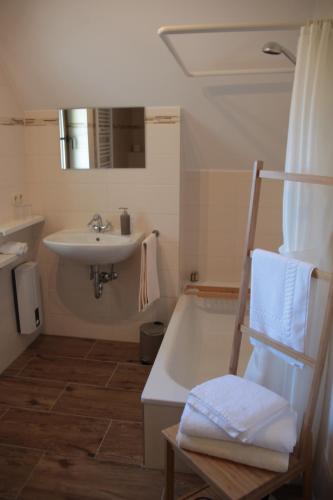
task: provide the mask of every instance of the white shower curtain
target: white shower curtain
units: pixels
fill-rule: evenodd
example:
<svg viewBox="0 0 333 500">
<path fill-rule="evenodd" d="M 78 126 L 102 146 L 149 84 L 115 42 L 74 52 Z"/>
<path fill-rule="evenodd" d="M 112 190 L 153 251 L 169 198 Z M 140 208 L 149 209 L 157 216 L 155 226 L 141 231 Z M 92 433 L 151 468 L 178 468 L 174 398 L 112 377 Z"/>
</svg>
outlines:
<svg viewBox="0 0 333 500">
<path fill-rule="evenodd" d="M 298 45 L 297 60 L 290 113 L 288 139 L 285 170 L 289 172 L 306 173 L 333 176 L 333 21 L 315 21 L 308 26 L 302 28 Z M 282 248 L 283 253 L 298 252 L 306 252 L 317 265 L 324 258 L 324 266 L 331 266 L 332 260 L 327 262 L 329 243 L 328 239 L 332 233 L 333 227 L 332 205 L 333 195 L 331 188 L 311 186 L 298 183 L 285 183 L 283 218 L 284 244 Z"/>
<path fill-rule="evenodd" d="M 313 21 L 301 29 L 297 53 L 297 60 L 290 113 L 285 171 L 292 172 L 333 176 L 333 20 Z M 285 183 L 283 211 L 283 223 L 284 243 L 279 252 L 310 262 L 323 269 L 332 270 L 333 256 L 333 188 L 296 183 Z M 245 376 L 262 384 L 286 397 L 298 412 L 300 425 L 310 381 L 311 371 L 307 366 L 302 369 L 291 367 L 261 347 L 255 349 L 247 368 Z M 320 280 L 313 280 L 310 302 L 309 331 L 305 344 L 306 352 L 315 355 L 328 285 Z"/>
</svg>

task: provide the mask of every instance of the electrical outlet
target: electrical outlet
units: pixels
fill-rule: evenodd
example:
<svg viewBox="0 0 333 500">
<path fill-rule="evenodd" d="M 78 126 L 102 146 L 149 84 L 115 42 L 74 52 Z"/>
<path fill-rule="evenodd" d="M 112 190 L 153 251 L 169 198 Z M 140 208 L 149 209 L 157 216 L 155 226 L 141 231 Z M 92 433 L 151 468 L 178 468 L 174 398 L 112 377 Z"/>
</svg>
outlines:
<svg viewBox="0 0 333 500">
<path fill-rule="evenodd" d="M 11 197 L 12 205 L 15 206 L 21 206 L 23 203 L 23 194 L 21 193 L 13 193 Z"/>
</svg>

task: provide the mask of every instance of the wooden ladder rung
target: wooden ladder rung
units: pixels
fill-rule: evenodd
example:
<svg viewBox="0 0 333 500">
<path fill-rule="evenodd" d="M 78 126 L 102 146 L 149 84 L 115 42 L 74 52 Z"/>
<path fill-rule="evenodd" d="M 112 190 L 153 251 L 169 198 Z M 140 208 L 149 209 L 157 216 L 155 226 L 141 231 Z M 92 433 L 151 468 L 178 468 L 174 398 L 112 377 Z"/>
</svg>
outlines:
<svg viewBox="0 0 333 500">
<path fill-rule="evenodd" d="M 252 337 L 268 346 L 272 347 L 285 354 L 297 360 L 306 364 L 311 367 L 315 367 L 316 360 L 313 358 L 305 354 L 295 350 L 279 342 L 272 339 L 266 335 L 261 332 L 252 329 L 243 324 L 240 328 L 241 333 Z"/>
<path fill-rule="evenodd" d="M 264 170 L 262 169 L 259 174 L 259 178 L 266 179 L 284 181 L 300 182 L 304 183 L 324 185 L 329 186 L 333 186 L 333 179 L 332 177 L 316 175 L 306 174 L 291 173 L 278 171 L 268 170 Z"/>
<path fill-rule="evenodd" d="M 330 281 L 332 277 L 332 273 L 331 273 L 324 271 L 321 270 L 317 268 L 315 268 L 312 273 L 312 277 L 314 278 L 321 279 L 328 281 Z"/>
<path fill-rule="evenodd" d="M 311 276 L 313 278 L 320 279 L 328 281 L 330 281 L 332 277 L 332 273 L 325 271 L 321 270 L 318 268 L 314 268 Z M 252 258 L 254 250 L 251 250 L 249 255 L 251 259 Z"/>
</svg>

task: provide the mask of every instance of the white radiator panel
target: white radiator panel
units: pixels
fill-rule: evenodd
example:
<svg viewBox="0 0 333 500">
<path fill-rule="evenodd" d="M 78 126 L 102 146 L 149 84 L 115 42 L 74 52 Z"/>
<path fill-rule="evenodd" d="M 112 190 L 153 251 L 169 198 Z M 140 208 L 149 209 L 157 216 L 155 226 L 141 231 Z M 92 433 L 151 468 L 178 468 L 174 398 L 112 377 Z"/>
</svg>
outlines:
<svg viewBox="0 0 333 500">
<path fill-rule="evenodd" d="M 32 334 L 43 324 L 43 316 L 41 296 L 40 279 L 37 262 L 27 262 L 16 267 L 13 271 L 13 286 L 16 315 L 18 333 L 23 334 Z"/>
</svg>

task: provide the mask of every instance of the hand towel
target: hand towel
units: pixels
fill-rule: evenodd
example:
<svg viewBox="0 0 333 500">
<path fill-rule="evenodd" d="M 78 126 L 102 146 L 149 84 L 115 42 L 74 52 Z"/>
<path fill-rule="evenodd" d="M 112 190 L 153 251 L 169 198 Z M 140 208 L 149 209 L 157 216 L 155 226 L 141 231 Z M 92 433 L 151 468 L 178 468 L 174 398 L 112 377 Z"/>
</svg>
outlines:
<svg viewBox="0 0 333 500">
<path fill-rule="evenodd" d="M 155 234 L 151 234 L 141 243 L 141 268 L 140 275 L 139 298 L 139 312 L 146 310 L 152 303 L 160 297 L 160 292 L 157 267 L 157 239 Z"/>
<path fill-rule="evenodd" d="M 247 432 L 249 437 L 255 433 L 276 415 L 288 407 L 288 401 L 271 391 L 249 380 L 233 375 L 226 375 L 205 382 L 195 387 L 190 391 L 187 402 L 200 413 L 204 414 L 211 421 L 221 428 L 230 436 L 234 438 L 238 437 L 240 433 Z"/>
<path fill-rule="evenodd" d="M 211 439 L 250 444 L 260 447 L 265 448 L 284 453 L 292 453 L 297 439 L 297 414 L 290 408 L 288 408 L 265 425 L 252 436 L 248 436 L 247 432 L 239 434 L 237 441 L 229 436 L 226 432 L 211 421 L 204 415 L 198 412 L 187 403 L 181 418 L 179 429 L 180 431 L 190 437 L 194 437 L 206 439 Z"/>
<path fill-rule="evenodd" d="M 271 338 L 284 344 L 300 352 L 304 352 L 304 340 L 307 329 L 311 276 L 314 266 L 311 264 L 288 258 L 279 254 L 257 249 L 253 252 L 252 261 L 250 315 L 250 328 L 265 334 Z M 288 362 L 302 367 L 303 364 L 284 354 L 269 347 L 265 346 Z M 259 340 L 250 339 L 253 345 L 263 345 Z"/>
<path fill-rule="evenodd" d="M 270 450 L 250 445 L 232 442 L 209 439 L 203 439 L 195 437 L 190 437 L 178 431 L 177 438 L 177 445 L 184 449 L 216 457 L 233 461 L 239 463 L 277 472 L 287 472 L 289 463 L 289 454 Z"/>
<path fill-rule="evenodd" d="M 15 255 L 19 256 L 24 254 L 28 252 L 28 247 L 27 243 L 23 242 L 8 241 L 0 245 L 0 253 L 2 254 Z"/>
</svg>

